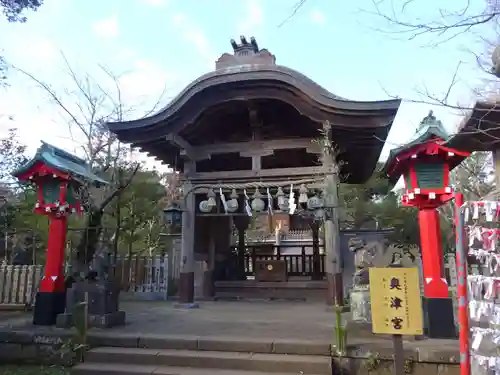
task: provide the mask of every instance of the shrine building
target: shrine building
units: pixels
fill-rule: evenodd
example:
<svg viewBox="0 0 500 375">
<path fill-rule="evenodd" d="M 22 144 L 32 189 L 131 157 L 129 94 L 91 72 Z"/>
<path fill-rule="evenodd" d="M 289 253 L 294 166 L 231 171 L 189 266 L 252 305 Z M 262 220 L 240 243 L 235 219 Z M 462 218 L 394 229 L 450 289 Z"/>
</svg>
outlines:
<svg viewBox="0 0 500 375">
<path fill-rule="evenodd" d="M 310 202 L 324 186 L 322 176 L 326 174 L 319 158 L 323 150 L 321 142 L 323 125 L 327 120 L 331 126 L 330 137 L 337 146 L 341 181 L 355 184 L 365 182 L 373 173 L 401 100 L 367 101 L 353 101 L 333 94 L 301 73 L 276 63 L 276 58 L 269 50 L 260 48 L 254 38 L 241 37 L 239 43 L 231 39 L 232 53 L 223 53 L 215 63 L 215 69 L 194 80 L 161 110 L 147 117 L 131 121 L 108 123 L 109 128 L 121 142 L 127 143 L 181 172 L 185 197 L 183 201 L 181 275 L 179 285 L 179 297 L 182 302 L 192 302 L 194 294 L 194 266 L 197 261 L 205 261 L 202 292 L 208 296 L 215 294 L 214 286 L 222 282 L 256 283 L 250 280 L 257 273 L 259 259 L 283 261 L 289 283 L 295 277 L 313 279 L 323 285 L 331 299 L 333 277 L 328 258 L 328 242 L 322 252 L 317 249 L 326 241 L 318 241 L 318 227 L 314 229 L 313 254 L 299 251 L 289 255 L 281 255 L 278 244 L 263 254 L 245 244 L 245 232 L 249 226 L 250 217 L 266 217 L 271 232 L 277 227 L 300 230 L 312 224 L 311 217 L 289 206 L 294 197 L 300 202 Z"/>
</svg>

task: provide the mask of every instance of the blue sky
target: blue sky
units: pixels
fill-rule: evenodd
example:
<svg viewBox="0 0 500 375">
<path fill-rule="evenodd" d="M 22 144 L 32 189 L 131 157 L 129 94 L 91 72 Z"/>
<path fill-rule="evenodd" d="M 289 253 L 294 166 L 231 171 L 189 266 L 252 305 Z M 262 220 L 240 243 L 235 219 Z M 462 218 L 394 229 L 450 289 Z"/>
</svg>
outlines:
<svg viewBox="0 0 500 375">
<path fill-rule="evenodd" d="M 8 61 L 47 82 L 63 97 L 70 84 L 61 56 L 61 50 L 78 73 L 98 74 L 98 63 L 119 75 L 126 103 L 139 108 L 130 117 L 137 116 L 157 99 L 163 88 L 167 87 L 165 103 L 191 81 L 214 67 L 214 62 L 222 53 L 231 51 L 229 40 L 243 35 L 256 37 L 260 47 L 269 49 L 277 57 L 277 63 L 302 72 L 335 94 L 355 100 L 386 100 L 389 94 L 411 100 L 429 100 L 418 95 L 417 88 L 425 87 L 436 96 L 442 96 L 447 89 L 458 62 L 462 61 L 458 83 L 449 99 L 451 104 L 468 103 L 475 97 L 471 91 L 481 85 L 481 73 L 470 50 L 481 54 L 485 49 L 477 34 L 469 33 L 437 46 L 430 46 L 431 37 L 424 37 L 409 41 L 407 35 L 395 33 L 397 29 L 373 13 L 373 0 L 340 1 L 324 0 L 308 0 L 295 16 L 280 27 L 278 25 L 290 15 L 297 0 L 211 0 L 105 0 L 47 0 L 37 13 L 29 13 L 27 24 L 10 24 L 0 20 L 0 48 Z M 0 91 L 0 131 L 13 126 L 19 127 L 23 138 L 34 152 L 41 139 L 55 143 L 71 151 L 78 151 L 78 136 L 69 137 L 65 118 L 30 79 L 11 69 L 9 76 L 10 87 Z M 383 153 L 407 141 L 413 134 L 418 123 L 428 112 L 430 105 L 405 102 L 401 108 Z M 436 1 L 414 0 L 406 11 L 406 19 L 428 20 L 437 17 Z M 446 108 L 434 108 L 451 133 L 460 120 Z M 456 0 L 441 0 L 440 7 L 457 10 L 462 4 Z M 489 30 L 483 29 L 476 32 L 485 35 Z M 14 116 L 14 121 L 8 121 L 6 115 Z M 481 0 L 474 5 L 483 7 Z"/>
</svg>

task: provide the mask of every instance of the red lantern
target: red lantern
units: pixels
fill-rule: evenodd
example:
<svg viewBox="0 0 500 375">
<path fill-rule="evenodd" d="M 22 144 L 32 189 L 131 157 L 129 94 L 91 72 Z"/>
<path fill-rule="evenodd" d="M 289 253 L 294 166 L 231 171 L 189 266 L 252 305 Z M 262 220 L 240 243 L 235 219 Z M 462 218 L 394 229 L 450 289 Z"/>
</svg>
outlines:
<svg viewBox="0 0 500 375">
<path fill-rule="evenodd" d="M 405 187 L 405 192 L 402 197 L 402 203 L 406 206 L 416 207 L 420 209 L 427 208 L 436 208 L 452 199 L 454 190 L 449 181 L 449 171 L 469 156 L 469 153 L 452 149 L 442 145 L 443 140 L 436 137 L 427 140 L 405 149 L 396 154 L 392 159 L 387 172 L 389 176 L 398 178 L 403 175 Z"/>
<path fill-rule="evenodd" d="M 471 154 L 444 146 L 447 136 L 440 121 L 431 113 L 421 121 L 418 138 L 408 144 L 391 151 L 385 170 L 389 178 L 395 182 L 403 175 L 405 189 L 402 199 L 402 205 L 419 208 L 420 244 L 423 267 L 424 296 L 427 330 L 430 337 L 450 338 L 455 336 L 455 329 L 453 321 L 453 304 L 449 296 L 448 286 L 444 272 L 444 263 L 440 227 L 440 219 L 437 208 L 454 198 L 454 190 L 450 183 L 449 176 L 450 171 Z"/>
<path fill-rule="evenodd" d="M 79 192 L 83 181 L 88 181 L 97 185 L 107 183 L 91 172 L 90 168 L 84 160 L 46 143 L 42 142 L 41 146 L 32 160 L 13 173 L 20 181 L 36 185 L 37 201 L 33 211 L 48 216 L 50 221 L 46 261 L 44 272 L 36 299 L 33 323 L 40 325 L 52 325 L 56 323 L 57 315 L 64 312 L 65 306 L 64 260 L 67 229 L 67 218 L 70 213 L 80 213 L 84 211 Z"/>
</svg>

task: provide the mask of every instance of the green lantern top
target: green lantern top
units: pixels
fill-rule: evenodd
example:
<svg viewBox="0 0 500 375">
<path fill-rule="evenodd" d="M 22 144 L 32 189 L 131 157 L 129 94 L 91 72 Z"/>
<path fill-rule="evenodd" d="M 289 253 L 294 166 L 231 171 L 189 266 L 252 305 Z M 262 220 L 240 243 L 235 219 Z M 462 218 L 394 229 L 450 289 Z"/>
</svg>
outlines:
<svg viewBox="0 0 500 375">
<path fill-rule="evenodd" d="M 469 156 L 469 153 L 444 146 L 444 144 L 449 137 L 441 121 L 437 120 L 432 111 L 429 111 L 429 114 L 421 122 L 416 135 L 412 141 L 402 146 L 391 151 L 388 159 L 384 167 L 384 171 L 387 175 L 391 184 L 395 184 L 403 174 L 405 185 L 407 192 L 414 192 L 421 197 L 424 191 L 429 192 L 430 196 L 434 196 L 438 193 L 443 192 L 447 194 L 452 190 L 449 179 L 449 172 Z"/>
<path fill-rule="evenodd" d="M 89 165 L 85 160 L 47 143 L 42 141 L 42 144 L 37 151 L 33 158 L 11 174 L 23 182 L 28 179 L 39 170 L 40 166 L 43 165 L 51 169 L 61 172 L 70 174 L 75 180 L 84 180 L 93 182 L 97 186 L 104 184 L 107 184 L 107 182 L 92 172 Z"/>
<path fill-rule="evenodd" d="M 388 158 L 387 165 L 391 163 L 393 158 L 402 152 L 416 145 L 424 143 L 429 140 L 433 138 L 438 138 L 444 140 L 448 140 L 449 136 L 443 125 L 441 121 L 437 119 L 432 110 L 430 110 L 428 115 L 422 119 L 420 123 L 417 131 L 415 135 L 412 140 L 408 143 L 397 148 L 391 150 Z"/>
</svg>

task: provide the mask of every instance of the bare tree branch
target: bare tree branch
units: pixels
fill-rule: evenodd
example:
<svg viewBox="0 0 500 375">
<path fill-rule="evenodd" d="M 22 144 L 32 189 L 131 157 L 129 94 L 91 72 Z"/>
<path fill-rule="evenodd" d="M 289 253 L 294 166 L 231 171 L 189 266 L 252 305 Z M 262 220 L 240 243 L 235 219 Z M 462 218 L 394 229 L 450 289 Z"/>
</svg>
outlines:
<svg viewBox="0 0 500 375">
<path fill-rule="evenodd" d="M 292 7 L 292 11 L 291 14 L 278 25 L 278 27 L 281 27 L 293 18 L 298 12 L 305 4 L 308 1 L 306 0 L 300 0 Z"/>
<path fill-rule="evenodd" d="M 453 10 L 448 10 L 437 8 L 437 18 L 428 21 L 422 20 L 414 16 L 414 11 L 408 10 L 410 4 L 419 7 L 418 0 L 372 0 L 374 11 L 367 11 L 386 21 L 391 25 L 398 28 L 383 31 L 392 34 L 406 34 L 410 40 L 426 34 L 434 34 L 437 38 L 435 45 L 448 41 L 475 28 L 485 25 L 497 23 L 500 12 L 500 8 L 496 1 L 491 2 L 486 2 L 482 11 L 476 11 L 471 9 L 471 1 L 467 0 L 463 6 Z M 403 20 L 406 13 L 410 21 Z M 381 8 L 384 6 L 391 10 L 386 11 Z"/>
</svg>

